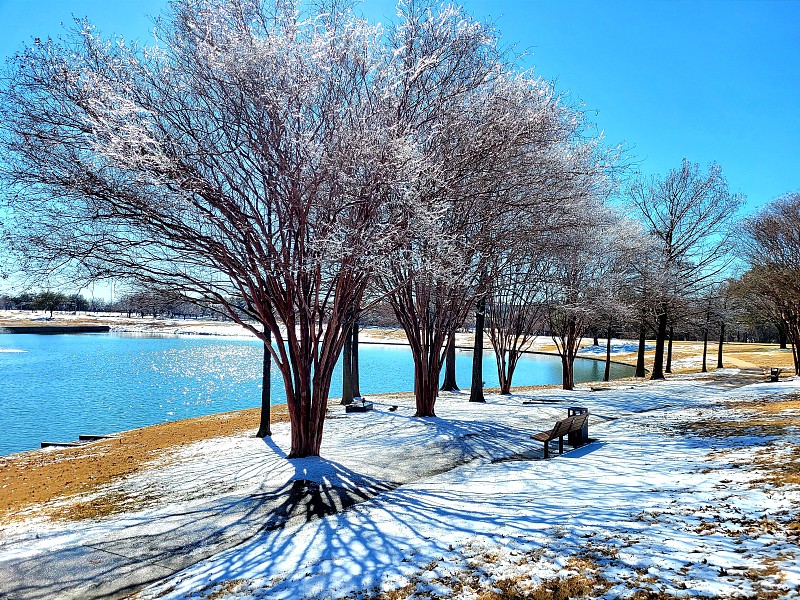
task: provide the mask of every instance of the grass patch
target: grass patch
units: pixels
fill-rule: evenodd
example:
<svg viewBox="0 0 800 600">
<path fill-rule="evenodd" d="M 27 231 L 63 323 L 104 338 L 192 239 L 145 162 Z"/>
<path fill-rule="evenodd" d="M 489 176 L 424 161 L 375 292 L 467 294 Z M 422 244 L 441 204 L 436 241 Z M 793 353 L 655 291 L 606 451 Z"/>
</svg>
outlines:
<svg viewBox="0 0 800 600">
<path fill-rule="evenodd" d="M 200 591 L 207 600 L 218 600 L 233 593 L 240 592 L 246 583 L 246 579 L 235 579 L 213 584 Z"/>
<path fill-rule="evenodd" d="M 712 437 L 716 438 L 750 436 L 763 437 L 788 435 L 794 429 L 800 428 L 800 395 L 793 395 L 776 400 L 766 397 L 752 400 L 727 403 L 723 406 L 734 411 L 733 415 L 720 413 L 719 416 L 684 422 L 678 428 L 681 433 L 690 433 L 699 437 Z"/>
<path fill-rule="evenodd" d="M 773 400 L 767 397 L 746 401 L 740 401 L 727 403 L 726 406 L 733 409 L 748 410 L 769 415 L 773 415 L 788 411 L 797 411 L 800 415 L 800 395 L 794 393 L 793 395 L 783 396 L 781 400 Z M 795 418 L 795 422 L 800 424 L 800 419 Z"/>
<path fill-rule="evenodd" d="M 780 449 L 772 447 L 763 449 L 757 452 L 752 467 L 764 475 L 752 483 L 766 483 L 776 487 L 787 486 L 800 486 L 800 446 L 793 445 L 788 447 Z M 800 525 L 794 528 L 800 530 Z"/>
<path fill-rule="evenodd" d="M 90 499 L 73 502 L 64 506 L 53 507 L 45 513 L 53 520 L 80 521 L 86 519 L 97 519 L 142 509 L 154 505 L 161 497 L 154 494 L 134 495 L 129 493 L 111 492 Z"/>
<path fill-rule="evenodd" d="M 43 510 L 52 516 L 59 517 L 62 510 L 52 511 L 48 503 L 71 498 L 78 500 L 79 507 L 74 514 L 111 514 L 129 500 L 111 497 L 107 501 L 81 500 L 81 495 L 94 493 L 103 486 L 148 468 L 152 461 L 163 456 L 167 451 L 207 439 L 244 433 L 257 428 L 260 415 L 260 408 L 251 409 L 177 421 L 123 432 L 114 437 L 83 446 L 46 451 L 32 451 L 0 458 L 0 522 L 9 522 L 31 516 L 31 511 Z M 286 405 L 272 406 L 272 422 L 289 420 Z"/>
<path fill-rule="evenodd" d="M 679 433 L 685 434 L 689 433 L 699 437 L 721 438 L 750 436 L 757 437 L 769 437 L 786 435 L 788 429 L 798 425 L 796 419 L 787 419 L 779 420 L 759 418 L 748 418 L 737 420 L 725 420 L 708 418 L 684 423 L 678 427 Z"/>
<path fill-rule="evenodd" d="M 588 554 L 569 557 L 562 575 L 537 581 L 523 574 L 496 579 L 487 576 L 492 564 L 497 562 L 497 557 L 490 552 L 469 560 L 469 567 L 452 575 L 443 575 L 431 578 L 429 574 L 439 565 L 435 561 L 423 567 L 424 581 L 421 576 L 417 576 L 404 586 L 388 591 L 374 591 L 365 595 L 347 596 L 351 600 L 357 599 L 370 600 L 404 600 L 412 596 L 420 597 L 420 586 L 448 590 L 447 598 L 464 594 L 473 596 L 478 600 L 566 600 L 570 598 L 590 598 L 600 596 L 614 585 L 601 575 L 601 568 Z M 541 551 L 537 550 L 520 556 L 518 564 L 523 565 L 540 560 Z"/>
</svg>

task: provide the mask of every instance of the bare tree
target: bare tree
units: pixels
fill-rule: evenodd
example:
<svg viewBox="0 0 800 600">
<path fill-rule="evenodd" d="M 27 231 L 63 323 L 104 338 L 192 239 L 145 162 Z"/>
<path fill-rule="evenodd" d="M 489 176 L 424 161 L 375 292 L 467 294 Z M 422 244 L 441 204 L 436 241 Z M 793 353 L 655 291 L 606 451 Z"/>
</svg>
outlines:
<svg viewBox="0 0 800 600">
<path fill-rule="evenodd" d="M 216 307 L 263 340 L 283 378 L 292 429 L 290 458 L 319 454 L 332 372 L 366 286 L 400 232 L 387 205 L 402 201 L 402 194 L 390 194 L 404 141 L 390 125 L 396 88 L 390 76 L 391 49 L 374 29 L 333 3 L 304 19 L 289 1 L 272 10 L 254 0 L 177 0 L 170 16 L 159 23 L 159 47 L 140 49 L 121 40 L 103 41 L 85 24 L 65 42 L 39 41 L 16 56 L 1 98 L 2 143 L 7 155 L 3 166 L 14 230 L 13 247 L 26 256 L 27 266 L 46 271 L 65 266 L 80 267 L 95 277 L 111 276 L 187 293 L 198 303 Z"/>
<path fill-rule="evenodd" d="M 754 296 L 763 298 L 761 304 L 766 311 L 770 311 L 781 324 L 792 345 L 795 373 L 800 375 L 800 193 L 792 193 L 773 200 L 753 217 L 745 220 L 743 240 L 747 259 L 751 268 L 742 278 L 743 284 Z"/>
<path fill-rule="evenodd" d="M 546 292 L 547 309 L 550 331 L 562 361 L 562 386 L 568 390 L 574 388 L 574 363 L 582 338 L 595 314 L 609 311 L 620 302 L 620 291 L 629 279 L 633 262 L 638 257 L 637 248 L 642 237 L 633 224 L 595 202 L 586 202 L 583 227 L 561 231 L 562 240 L 556 245 L 556 256 L 550 274 Z"/>
<path fill-rule="evenodd" d="M 494 279 L 488 298 L 488 335 L 495 353 L 501 394 L 510 394 L 514 373 L 520 357 L 531 345 L 543 323 L 546 305 L 544 301 L 544 286 L 549 265 L 549 256 L 543 247 L 530 256 L 522 255 L 526 259 L 510 261 L 506 266 Z M 521 254 L 514 254 L 518 259 Z"/>
<path fill-rule="evenodd" d="M 567 152 L 584 130 L 583 120 L 556 96 L 548 83 L 511 73 L 502 62 L 492 30 L 467 18 L 457 8 L 443 7 L 432 21 L 413 4 L 400 9 L 402 20 L 395 31 L 396 54 L 401 71 L 397 128 L 413 132 L 416 177 L 404 192 L 412 201 L 405 204 L 407 211 L 397 217 L 409 226 L 404 246 L 397 252 L 389 273 L 381 276 L 382 285 L 410 343 L 415 365 L 415 391 L 418 416 L 434 416 L 440 373 L 449 340 L 486 293 L 487 285 L 502 266 L 499 259 L 520 219 L 537 210 L 558 209 L 561 173 L 570 181 L 569 168 L 557 159 Z M 419 98 L 426 111 L 418 110 Z M 529 193 L 544 189 L 547 193 Z"/>
<path fill-rule="evenodd" d="M 664 379 L 664 346 L 671 307 L 674 300 L 692 291 L 720 280 L 722 272 L 730 260 L 726 255 L 730 238 L 730 227 L 743 198 L 731 192 L 718 164 L 710 165 L 707 173 L 701 173 L 699 166 L 684 160 L 679 168 L 669 171 L 664 177 L 638 178 L 629 186 L 627 195 L 653 236 L 659 240 L 661 271 L 667 279 L 667 284 L 655 300 L 657 322 L 655 357 L 651 379 Z"/>
</svg>

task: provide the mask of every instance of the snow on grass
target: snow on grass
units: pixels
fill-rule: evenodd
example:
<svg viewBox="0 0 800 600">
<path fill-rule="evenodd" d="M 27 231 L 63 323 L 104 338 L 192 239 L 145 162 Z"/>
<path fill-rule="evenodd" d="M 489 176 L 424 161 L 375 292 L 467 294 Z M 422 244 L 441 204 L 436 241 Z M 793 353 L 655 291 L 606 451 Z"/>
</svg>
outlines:
<svg viewBox="0 0 800 600">
<path fill-rule="evenodd" d="M 469 403 L 467 394 L 444 394 L 437 404 L 438 418 L 413 419 L 413 400 L 407 396 L 374 397 L 376 411 L 347 415 L 336 405 L 327 424 L 321 458 L 286 460 L 288 427 L 276 424 L 272 440 L 263 441 L 244 435 L 198 442 L 160 459 L 155 467 L 117 485 L 117 493 L 160 495 L 163 500 L 124 516 L 80 524 L 28 524 L 25 536 L 7 531 L 0 552 L 0 562 L 17 552 L 29 557 L 97 539 L 134 524 L 193 517 L 191 508 L 255 497 L 299 480 L 356 492 L 369 489 L 368 499 L 339 513 L 261 531 L 242 544 L 204 560 L 140 592 L 139 598 L 446 598 L 471 599 L 594 597 L 799 597 L 800 571 L 797 558 L 799 486 L 777 484 L 761 471 L 767 452 L 781 458 L 797 450 L 799 429 L 785 426 L 779 435 L 758 425 L 715 429 L 715 422 L 747 420 L 737 405 L 766 398 L 780 399 L 800 392 L 800 381 L 751 385 L 732 390 L 726 382 L 738 372 L 730 369 L 663 382 L 609 387 L 602 392 L 541 390 L 509 396 L 489 395 L 485 405 Z M 590 408 L 591 445 L 541 461 L 541 444 L 530 439 L 532 433 L 548 428 L 574 404 Z"/>
<path fill-rule="evenodd" d="M 477 453 L 470 442 L 460 446 L 479 457 L 449 471 L 398 487 L 337 515 L 261 535 L 246 544 L 198 564 L 143 593 L 141 597 L 200 598 L 217 591 L 224 598 L 368 597 L 398 589 L 402 598 L 476 598 L 489 592 L 533 593 L 543 583 L 568 582 L 576 561 L 596 566 L 601 576 L 590 581 L 589 595 L 611 599 L 643 590 L 681 597 L 753 595 L 764 598 L 776 591 L 788 597 L 800 595 L 800 570 L 796 561 L 797 543 L 769 525 L 783 511 L 797 510 L 798 493 L 748 487 L 752 474 L 741 466 L 749 463 L 765 440 L 746 437 L 707 439 L 669 433 L 678 422 L 726 409 L 709 407 L 724 397 L 748 398 L 757 392 L 747 387 L 733 393 L 706 383 L 681 382 L 601 394 L 557 393 L 561 399 L 590 406 L 593 416 L 591 434 L 599 439 L 593 444 L 551 460 L 492 461 L 501 458 L 490 441 L 499 431 L 481 431 L 485 443 Z M 508 406 L 523 399 L 542 400 L 553 394 L 535 393 L 508 399 L 494 396 L 485 409 L 497 423 L 517 431 L 522 405 Z M 366 437 L 369 416 L 352 435 L 353 444 L 373 446 L 373 456 L 395 451 L 391 436 Z M 439 413 L 461 424 L 455 414 L 482 409 L 444 403 Z M 787 387 L 764 386 L 757 393 L 782 393 Z M 722 448 L 729 452 L 716 460 L 711 453 Z"/>
<path fill-rule="evenodd" d="M 626 355 L 638 352 L 638 341 L 612 340 L 611 355 L 613 356 Z M 606 356 L 606 348 L 605 344 L 597 345 L 585 346 L 579 349 L 578 353 L 582 355 L 599 356 Z M 655 349 L 655 345 L 651 344 L 645 344 L 645 350 L 650 351 Z"/>
</svg>

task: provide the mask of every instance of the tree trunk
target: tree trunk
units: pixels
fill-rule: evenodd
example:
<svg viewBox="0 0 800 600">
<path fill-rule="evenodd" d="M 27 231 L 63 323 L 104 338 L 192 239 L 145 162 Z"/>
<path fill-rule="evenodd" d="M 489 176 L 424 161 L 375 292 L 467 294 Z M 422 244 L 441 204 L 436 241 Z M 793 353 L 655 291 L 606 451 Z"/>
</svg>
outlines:
<svg viewBox="0 0 800 600">
<path fill-rule="evenodd" d="M 485 315 L 486 302 L 485 297 L 481 297 L 478 301 L 476 311 L 475 339 L 473 352 L 472 375 L 472 380 L 470 392 L 470 402 L 485 402 L 483 391 L 483 377 L 482 373 L 483 351 L 483 334 Z"/>
<path fill-rule="evenodd" d="M 438 384 L 439 372 L 431 373 L 432 369 L 427 368 L 427 365 L 419 364 L 415 360 L 415 391 L 417 411 L 414 416 L 419 417 L 432 417 L 436 416 L 434 410 L 436 400 L 438 396 Z"/>
<path fill-rule="evenodd" d="M 787 349 L 788 337 L 784 328 L 782 325 L 777 325 L 777 329 L 778 329 L 780 349 Z"/>
<path fill-rule="evenodd" d="M 708 335 L 708 327 L 705 327 L 703 333 L 703 348 L 702 367 L 701 372 L 707 372 L 707 357 Z"/>
<path fill-rule="evenodd" d="M 645 362 L 645 342 L 646 326 L 643 315 L 640 325 L 638 345 L 637 356 L 637 362 L 636 366 L 635 377 L 646 377 Z"/>
<path fill-rule="evenodd" d="M 354 323 L 352 329 L 351 360 L 351 383 L 353 396 L 361 398 L 360 387 L 359 360 L 359 321 L 357 317 Z"/>
<path fill-rule="evenodd" d="M 500 381 L 500 393 L 504 395 L 510 395 L 513 375 L 517 362 L 518 357 L 517 355 L 517 351 L 512 349 L 508 351 L 509 356 L 506 368 L 506 371 Z"/>
<path fill-rule="evenodd" d="M 670 326 L 669 329 L 667 353 L 665 372 L 668 373 L 672 373 L 671 365 L 672 363 L 673 337 L 674 333 L 673 326 Z"/>
<path fill-rule="evenodd" d="M 342 354 L 342 393 L 341 404 L 346 405 L 352 404 L 354 398 L 352 380 L 352 335 L 349 330 L 345 336 Z"/>
<path fill-rule="evenodd" d="M 798 345 L 798 342 L 793 340 L 791 344 L 793 355 L 794 364 L 795 370 L 795 375 L 800 376 L 800 345 Z"/>
<path fill-rule="evenodd" d="M 611 345 L 612 327 L 610 322 L 607 329 L 606 357 L 606 360 L 603 381 L 610 381 L 611 350 Z"/>
<path fill-rule="evenodd" d="M 718 347 L 717 362 L 717 368 L 720 369 L 724 368 L 723 365 L 723 345 L 725 337 L 725 323 L 721 321 L 720 326 L 720 334 Z"/>
<path fill-rule="evenodd" d="M 265 328 L 265 334 L 266 340 L 263 344 L 262 377 L 261 409 L 260 424 L 256 437 L 263 438 L 272 435 L 271 429 L 271 355 L 269 347 L 271 340 L 271 332 Z"/>
<path fill-rule="evenodd" d="M 579 336 L 578 325 L 574 316 L 568 316 L 561 335 L 561 346 L 560 353 L 562 361 L 562 387 L 565 391 L 574 389 L 574 362 L 581 339 Z"/>
<path fill-rule="evenodd" d="M 656 343 L 653 370 L 650 380 L 657 380 L 664 379 L 663 365 L 664 363 L 664 345 L 666 338 L 666 334 L 668 317 L 667 313 L 666 306 L 662 305 L 660 313 L 658 317 L 658 325 L 656 339 Z"/>
<path fill-rule="evenodd" d="M 593 345 L 595 346 L 599 346 L 599 341 L 597 332 L 595 332 L 593 338 Z"/>
<path fill-rule="evenodd" d="M 306 381 L 297 388 L 303 390 L 300 397 L 294 400 L 295 410 L 290 410 L 291 428 L 291 450 L 287 458 L 292 459 L 319 455 L 321 445 L 324 422 L 324 414 L 327 407 L 327 395 L 330 388 L 330 378 L 323 384 L 315 375 L 313 386 L 310 381 Z"/>
<path fill-rule="evenodd" d="M 440 390 L 445 391 L 450 391 L 452 392 L 459 391 L 456 380 L 456 363 L 455 340 L 455 334 L 453 334 L 448 341 L 445 363 L 445 371 L 444 380 Z"/>
</svg>

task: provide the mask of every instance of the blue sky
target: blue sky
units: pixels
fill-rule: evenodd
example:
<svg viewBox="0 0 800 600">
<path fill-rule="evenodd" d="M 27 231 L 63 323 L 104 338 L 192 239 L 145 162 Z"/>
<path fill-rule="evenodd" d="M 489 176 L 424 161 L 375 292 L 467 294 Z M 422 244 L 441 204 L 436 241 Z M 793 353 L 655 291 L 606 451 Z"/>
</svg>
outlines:
<svg viewBox="0 0 800 600">
<path fill-rule="evenodd" d="M 465 0 L 464 5 L 474 16 L 494 22 L 505 45 L 524 55 L 521 65 L 554 82 L 582 103 L 610 143 L 626 142 L 643 173 L 663 173 L 679 164 L 683 157 L 702 164 L 719 161 L 734 190 L 746 194 L 748 211 L 785 192 L 800 190 L 800 2 L 794 1 L 587 1 L 559 1 Z M 88 16 L 105 34 L 120 33 L 127 38 L 148 39 L 152 24 L 148 16 L 158 14 L 165 5 L 164 0 L 82 0 L 69 2 L 53 0 L 0 0 L 0 58 L 5 59 L 36 36 L 58 35 L 73 16 Z M 394 15 L 393 0 L 365 0 L 359 7 L 370 19 L 383 20 Z"/>
</svg>

